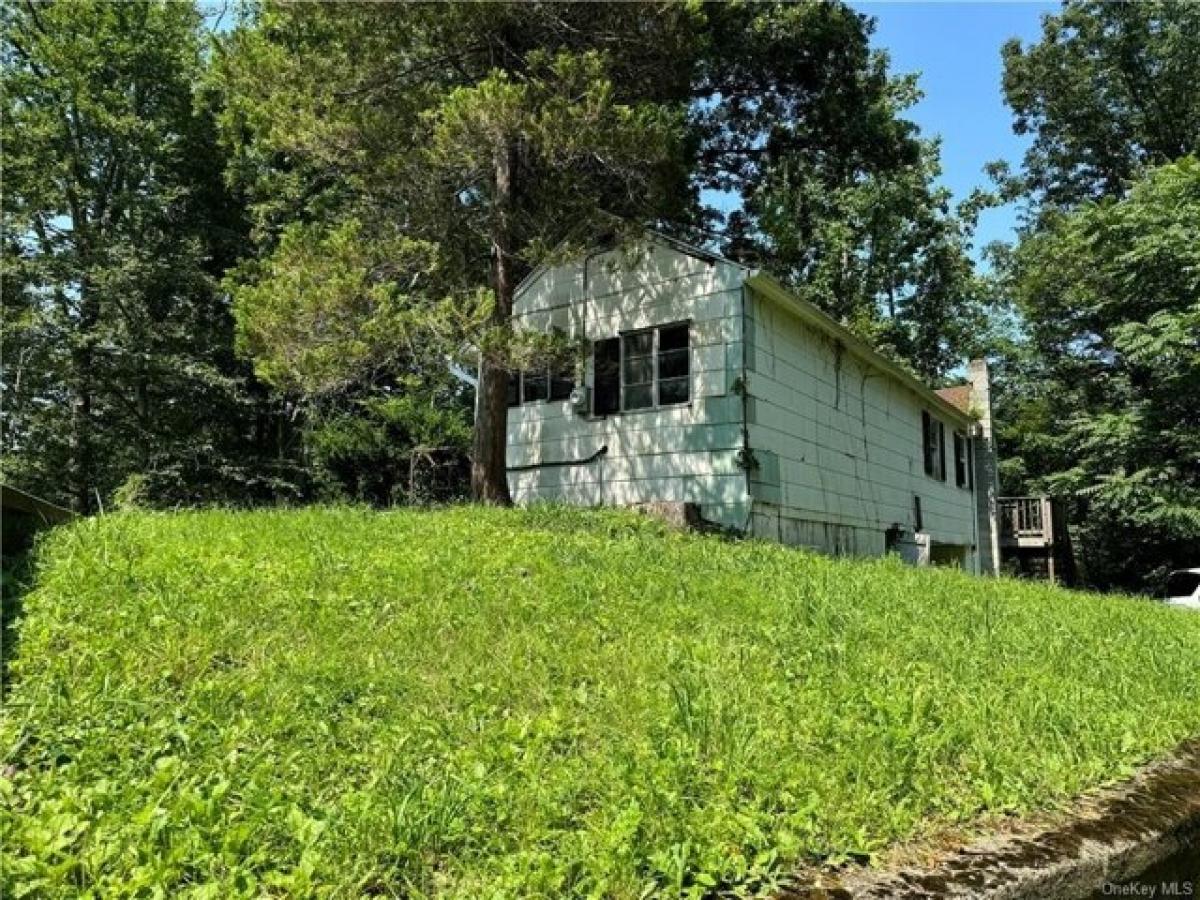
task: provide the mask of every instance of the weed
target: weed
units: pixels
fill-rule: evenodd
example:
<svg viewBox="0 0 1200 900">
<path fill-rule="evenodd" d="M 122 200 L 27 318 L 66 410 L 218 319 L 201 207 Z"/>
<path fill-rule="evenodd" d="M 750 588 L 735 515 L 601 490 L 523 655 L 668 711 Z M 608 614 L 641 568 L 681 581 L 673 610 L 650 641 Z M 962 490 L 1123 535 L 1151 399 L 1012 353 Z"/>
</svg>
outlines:
<svg viewBox="0 0 1200 900">
<path fill-rule="evenodd" d="M 166 514 L 133 511 L 74 524 L 52 535 L 41 549 L 0 734 L 6 774 L 0 780 L 4 895 L 50 897 L 637 897 L 765 894 L 799 859 L 860 859 L 941 824 L 1053 806 L 1200 731 L 1200 616 L 1129 598 L 1092 596 L 1035 584 L 908 568 L 895 562 L 836 560 L 766 544 L 677 534 L 634 514 L 546 508 L 516 511 L 464 508 L 376 513 L 354 508 Z"/>
</svg>

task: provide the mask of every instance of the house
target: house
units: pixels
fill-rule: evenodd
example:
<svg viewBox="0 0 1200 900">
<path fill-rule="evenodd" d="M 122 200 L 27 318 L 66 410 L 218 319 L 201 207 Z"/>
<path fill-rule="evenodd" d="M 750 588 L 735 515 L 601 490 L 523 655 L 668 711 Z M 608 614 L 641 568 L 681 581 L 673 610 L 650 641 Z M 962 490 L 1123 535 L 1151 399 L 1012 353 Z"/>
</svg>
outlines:
<svg viewBox="0 0 1200 900">
<path fill-rule="evenodd" d="M 515 327 L 562 334 L 586 350 L 574 368 L 519 371 L 510 383 L 507 464 L 510 490 L 516 503 L 551 501 L 588 505 L 651 505 L 698 513 L 706 521 L 756 536 L 833 553 L 873 556 L 894 550 L 913 562 L 953 564 L 975 572 L 996 570 L 996 484 L 986 364 L 970 364 L 971 385 L 939 394 L 762 272 L 662 236 L 651 235 L 633 245 L 596 250 L 573 261 L 537 269 L 517 288 L 514 305 Z"/>
</svg>

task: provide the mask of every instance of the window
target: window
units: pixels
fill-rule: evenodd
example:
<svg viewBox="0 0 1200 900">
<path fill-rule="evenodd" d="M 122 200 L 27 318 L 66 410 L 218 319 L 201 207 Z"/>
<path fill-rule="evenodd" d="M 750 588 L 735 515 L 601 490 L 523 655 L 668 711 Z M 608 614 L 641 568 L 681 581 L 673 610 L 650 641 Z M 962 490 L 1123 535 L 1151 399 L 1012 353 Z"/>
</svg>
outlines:
<svg viewBox="0 0 1200 900">
<path fill-rule="evenodd" d="M 944 436 L 945 432 L 943 423 L 933 418 L 927 411 L 922 411 L 924 471 L 928 475 L 942 481 L 946 480 Z"/>
<path fill-rule="evenodd" d="M 658 397 L 659 405 L 686 403 L 690 398 L 690 355 L 688 326 L 684 324 L 658 329 L 657 365 Z"/>
<path fill-rule="evenodd" d="M 549 400 L 563 400 L 569 398 L 575 384 L 574 370 L 570 363 L 546 369 L 512 372 L 509 377 L 508 396 L 508 405 L 511 407 L 526 403 Z"/>
<path fill-rule="evenodd" d="M 968 437 L 960 432 L 954 432 L 955 469 L 955 483 L 958 488 L 973 488 L 972 455 L 971 443 Z"/>
<path fill-rule="evenodd" d="M 623 344 L 622 377 L 622 408 L 629 410 L 654 406 L 654 342 L 655 332 L 651 330 L 624 335 L 622 339 Z"/>
<path fill-rule="evenodd" d="M 548 373 L 544 370 L 538 371 L 525 371 L 521 372 L 522 384 L 522 402 L 526 403 L 549 399 L 549 382 Z"/>
<path fill-rule="evenodd" d="M 620 408 L 620 362 L 621 342 L 619 337 L 594 342 L 593 347 L 594 378 L 593 401 L 593 415 L 605 415 L 618 412 Z"/>
<path fill-rule="evenodd" d="M 564 364 L 550 369 L 549 399 L 553 401 L 560 400 L 565 400 L 569 398 L 575 386 L 575 372 L 573 364 Z"/>
<path fill-rule="evenodd" d="M 619 337 L 593 342 L 594 385 L 593 392 L 593 415 L 606 415 L 625 410 L 633 410 L 687 403 L 690 399 L 690 357 L 689 326 L 686 322 L 623 334 Z"/>
<path fill-rule="evenodd" d="M 690 400 L 690 353 L 688 324 L 684 323 L 629 333 L 622 336 L 621 395 L 622 409 L 630 410 L 685 403 Z"/>
</svg>

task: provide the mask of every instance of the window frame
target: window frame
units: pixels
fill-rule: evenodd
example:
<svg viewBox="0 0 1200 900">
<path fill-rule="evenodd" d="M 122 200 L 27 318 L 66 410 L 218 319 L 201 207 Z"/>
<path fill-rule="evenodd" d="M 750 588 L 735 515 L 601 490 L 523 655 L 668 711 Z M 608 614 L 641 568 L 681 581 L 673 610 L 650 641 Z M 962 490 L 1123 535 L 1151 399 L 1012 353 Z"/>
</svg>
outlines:
<svg viewBox="0 0 1200 900">
<path fill-rule="evenodd" d="M 569 402 L 570 393 L 580 383 L 574 367 L 564 367 L 556 373 L 555 367 L 550 365 L 529 370 L 519 369 L 509 372 L 510 381 L 516 379 L 516 402 L 507 402 L 508 409 L 539 403 Z M 525 383 L 526 375 L 531 373 L 546 380 L 546 397 L 525 399 Z M 568 380 L 564 375 L 570 370 L 571 387 L 566 396 L 555 396 L 555 382 L 563 383 Z"/>
<path fill-rule="evenodd" d="M 973 478 L 973 457 L 972 442 L 970 436 L 962 431 L 957 430 L 953 431 L 955 451 L 955 481 L 956 487 L 972 491 L 974 487 Z"/>
<path fill-rule="evenodd" d="M 927 409 L 922 409 L 922 452 L 924 472 L 927 476 L 944 483 L 947 481 L 945 429 L 944 423 Z M 936 446 L 932 440 L 936 435 Z"/>
<path fill-rule="evenodd" d="M 685 319 L 634 329 L 619 331 L 617 336 L 619 340 L 618 381 L 618 412 L 623 414 L 690 406 L 693 398 L 692 369 L 691 319 Z M 663 403 L 661 399 L 659 366 L 660 346 L 660 331 L 682 327 L 686 336 L 686 346 L 682 349 L 686 352 L 687 374 L 670 380 L 684 380 L 687 386 L 687 399 Z M 626 339 L 646 333 L 652 334 L 650 355 L 651 363 L 651 404 L 644 406 L 626 407 Z"/>
</svg>

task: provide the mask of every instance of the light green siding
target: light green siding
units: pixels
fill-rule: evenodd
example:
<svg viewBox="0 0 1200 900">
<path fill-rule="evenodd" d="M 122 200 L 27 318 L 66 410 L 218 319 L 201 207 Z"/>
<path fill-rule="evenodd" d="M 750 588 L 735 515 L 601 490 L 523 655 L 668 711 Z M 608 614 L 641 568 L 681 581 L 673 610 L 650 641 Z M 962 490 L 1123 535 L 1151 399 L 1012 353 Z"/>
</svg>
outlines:
<svg viewBox="0 0 1200 900">
<path fill-rule="evenodd" d="M 742 442 L 742 401 L 731 389 L 740 371 L 729 364 L 741 358 L 741 287 L 745 270 L 726 261 L 701 259 L 652 239 L 639 248 L 602 253 L 536 273 L 518 292 L 514 313 L 517 327 L 543 331 L 557 327 L 571 338 L 591 341 L 618 336 L 622 332 L 682 321 L 689 321 L 691 399 L 688 405 L 617 413 L 603 418 L 579 413 L 565 401 L 534 402 L 509 409 L 507 462 L 510 468 L 540 467 L 509 473 L 510 487 L 517 502 L 558 501 L 591 505 L 622 505 L 657 502 L 694 502 L 707 519 L 744 528 L 750 508 L 746 475 L 734 457 Z M 585 465 L 546 465 L 587 458 L 607 445 L 607 454 Z M 588 389 L 594 384 L 590 358 L 584 372 Z"/>
<path fill-rule="evenodd" d="M 924 539 L 970 548 L 966 565 L 977 568 L 975 494 L 954 484 L 952 434 L 970 424 L 916 382 L 816 313 L 773 288 L 767 296 L 760 277 L 733 262 L 700 257 L 661 240 L 649 239 L 635 249 L 603 252 L 535 273 L 518 292 L 514 316 L 518 327 L 539 330 L 558 328 L 572 338 L 593 341 L 637 329 L 683 321 L 690 322 L 691 400 L 687 405 L 597 417 L 574 410 L 567 401 L 537 402 L 509 409 L 508 458 L 510 487 L 517 502 L 556 501 L 591 505 L 696 502 L 705 518 L 767 538 L 835 553 L 883 554 L 886 530 L 893 526 L 914 533 L 914 495 L 921 498 Z M 924 408 L 945 422 L 948 478 L 944 483 L 924 475 L 921 413 Z M 583 374 L 588 388 L 594 384 L 590 358 Z M 752 450 L 753 466 L 745 469 L 745 446 Z M 590 460 L 604 446 L 608 453 Z"/>
<path fill-rule="evenodd" d="M 923 530 L 933 542 L 972 547 L 976 546 L 975 492 L 954 486 L 953 432 L 965 428 L 896 378 L 849 351 L 837 339 L 809 325 L 784 306 L 756 292 L 748 291 L 748 320 L 752 335 L 748 379 L 748 432 L 756 456 L 768 462 L 750 480 L 754 501 L 753 531 L 761 536 L 836 552 L 872 555 L 883 553 L 887 528 L 898 525 L 911 535 L 915 531 L 914 496 L 920 496 Z M 939 481 L 923 473 L 922 409 L 945 422 L 947 481 Z M 975 551 L 967 555 L 967 566 L 975 569 Z"/>
</svg>

